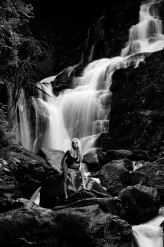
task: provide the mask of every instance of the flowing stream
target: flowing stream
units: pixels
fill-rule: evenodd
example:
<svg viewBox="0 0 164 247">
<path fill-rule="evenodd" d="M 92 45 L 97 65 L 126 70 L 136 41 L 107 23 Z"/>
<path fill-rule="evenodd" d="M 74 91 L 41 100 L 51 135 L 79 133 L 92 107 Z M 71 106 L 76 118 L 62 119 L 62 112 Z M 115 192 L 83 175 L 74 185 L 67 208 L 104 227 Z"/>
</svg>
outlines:
<svg viewBox="0 0 164 247">
<path fill-rule="evenodd" d="M 19 117 L 21 120 L 18 125 L 17 132 L 18 138 L 24 147 L 36 152 L 42 147 L 46 147 L 66 151 L 70 146 L 71 139 L 75 137 L 79 138 L 82 144 L 82 148 L 83 154 L 95 148 L 95 141 L 100 134 L 108 131 L 110 118 L 110 110 L 111 92 L 108 90 L 112 82 L 112 75 L 115 70 L 124 67 L 126 67 L 132 62 L 138 66 L 139 62 L 144 59 L 144 55 L 134 56 L 136 54 L 146 52 L 153 52 L 163 49 L 164 45 L 164 36 L 162 33 L 162 22 L 159 18 L 155 0 L 143 2 L 140 7 L 139 18 L 139 23 L 131 27 L 129 34 L 129 40 L 124 49 L 122 49 L 120 56 L 109 59 L 107 58 L 96 60 L 88 64 L 80 77 L 74 79 L 75 88 L 64 90 L 57 96 L 53 94 L 51 82 L 55 80 L 55 76 L 48 77 L 39 82 L 38 87 L 42 90 L 38 90 L 38 97 L 33 99 L 33 104 L 35 111 L 35 126 L 30 124 L 31 121 L 28 116 L 28 107 L 23 111 L 21 106 L 26 105 L 23 90 L 17 108 L 18 106 Z"/>
<path fill-rule="evenodd" d="M 138 247 L 163 247 L 163 231 L 161 226 L 160 226 L 163 222 L 164 221 L 164 217 L 161 215 L 159 215 L 150 221 L 144 224 L 137 225 L 132 227 L 134 236 L 136 242 Z"/>
</svg>

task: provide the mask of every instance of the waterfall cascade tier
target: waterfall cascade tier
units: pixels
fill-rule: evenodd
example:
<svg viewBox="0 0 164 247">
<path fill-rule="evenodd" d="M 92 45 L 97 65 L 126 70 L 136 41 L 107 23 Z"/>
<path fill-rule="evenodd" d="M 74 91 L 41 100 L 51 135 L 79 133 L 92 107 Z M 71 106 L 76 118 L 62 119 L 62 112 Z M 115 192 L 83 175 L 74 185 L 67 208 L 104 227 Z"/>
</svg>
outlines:
<svg viewBox="0 0 164 247">
<path fill-rule="evenodd" d="M 126 47 L 122 50 L 121 54 L 123 57 L 134 54 L 144 52 L 154 52 L 160 50 L 164 48 L 164 36 L 162 33 L 162 29 L 163 29 L 161 20 L 159 20 L 158 14 L 154 5 L 157 1 L 153 0 L 152 1 L 146 2 L 141 5 L 139 15 L 139 22 L 138 24 L 131 27 L 129 31 L 129 40 L 127 43 Z"/>
<path fill-rule="evenodd" d="M 76 137 L 81 140 L 83 153 L 85 153 L 88 149 L 92 148 L 95 140 L 98 135 L 103 132 L 107 132 L 108 130 L 109 119 L 108 118 L 109 110 L 108 106 L 110 103 L 111 94 L 108 89 L 111 82 L 111 77 L 113 70 L 121 66 L 125 66 L 127 62 L 123 62 L 124 58 L 118 57 L 111 59 L 103 59 L 95 61 L 89 64 L 84 71 L 82 76 L 76 79 L 76 88 L 63 91 L 57 98 L 53 93 L 51 84 L 46 79 L 38 85 L 47 95 L 42 94 L 39 98 L 33 99 L 36 112 L 36 118 L 38 121 L 38 126 L 41 116 L 44 112 L 44 118 L 47 119 L 47 126 L 43 135 L 42 145 L 48 147 L 66 151 L 70 146 L 72 137 Z M 40 107 L 43 110 L 39 112 Z"/>
<path fill-rule="evenodd" d="M 132 227 L 135 240 L 138 246 L 139 247 L 163 247 L 163 231 L 161 226 L 160 226 L 163 222 L 164 221 L 164 217 L 160 215 L 158 216 L 145 224 L 137 225 Z"/>
<path fill-rule="evenodd" d="M 137 59 L 135 55 L 144 52 L 153 52 L 163 49 L 164 45 L 164 36 L 162 33 L 162 22 L 159 18 L 156 9 L 154 8 L 156 1 L 154 0 L 144 2 L 141 4 L 139 16 L 139 23 L 131 27 L 129 34 L 129 40 L 126 45 L 126 46 L 121 52 L 121 56 L 115 57 L 110 59 L 106 58 L 94 61 L 87 66 L 80 77 L 74 79 L 75 88 L 64 90 L 56 97 L 52 91 L 51 82 L 55 83 L 55 75 L 44 79 L 38 83 L 38 97 L 33 98 L 33 103 L 35 119 L 29 120 L 30 116 L 28 118 L 28 110 L 22 111 L 20 106 L 27 105 L 23 92 L 22 92 L 18 106 L 18 113 L 21 123 L 18 127 L 18 137 L 23 146 L 36 152 L 42 147 L 46 147 L 66 151 L 70 146 L 71 139 L 74 137 L 81 139 L 83 154 L 89 150 L 94 149 L 97 138 L 102 132 L 108 132 L 110 117 L 110 111 L 111 93 L 109 89 L 112 82 L 112 75 L 116 69 L 127 67 L 131 62 L 137 66 L 145 58 L 141 54 Z M 34 124 L 30 124 L 30 122 L 34 122 Z"/>
</svg>

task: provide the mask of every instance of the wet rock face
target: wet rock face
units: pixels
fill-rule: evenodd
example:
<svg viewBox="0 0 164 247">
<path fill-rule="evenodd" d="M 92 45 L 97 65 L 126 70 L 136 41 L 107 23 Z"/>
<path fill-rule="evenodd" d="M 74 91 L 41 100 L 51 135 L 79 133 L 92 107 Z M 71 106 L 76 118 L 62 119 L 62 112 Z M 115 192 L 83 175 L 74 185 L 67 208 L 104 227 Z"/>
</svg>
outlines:
<svg viewBox="0 0 164 247">
<path fill-rule="evenodd" d="M 57 95 L 60 91 L 65 89 L 70 88 L 73 86 L 73 83 L 72 83 L 75 71 L 74 66 L 69 66 L 59 73 L 51 83 L 53 90 L 54 94 Z"/>
<path fill-rule="evenodd" d="M 126 150 L 108 150 L 106 153 L 107 158 L 109 161 L 122 159 L 127 158 L 127 159 L 131 159 L 133 154 L 132 151 Z"/>
<path fill-rule="evenodd" d="M 128 223 L 116 216 L 109 213 L 104 213 L 98 205 L 75 208 L 64 209 L 55 211 L 37 207 L 34 203 L 24 202 L 25 205 L 19 209 L 0 215 L 0 239 L 2 247 L 17 246 L 31 246 L 29 245 L 44 247 L 52 246 L 59 247 L 63 246 L 68 247 L 74 247 L 78 246 L 89 247 L 98 247 L 113 246 L 126 247 L 131 246 L 132 236 L 132 228 Z M 11 234 L 3 234 L 9 232 Z"/>
<path fill-rule="evenodd" d="M 46 163 L 42 158 L 18 145 L 10 146 L 6 151 L 6 161 L 5 157 L 0 159 L 0 213 L 17 207 L 15 200 L 21 197 L 27 198 L 29 199 L 35 191 L 45 179 L 47 177 L 53 174 L 57 174 L 53 167 Z"/>
<path fill-rule="evenodd" d="M 120 191 L 126 186 L 131 184 L 131 179 L 129 171 L 125 168 L 124 164 L 124 160 L 115 160 L 103 166 L 100 170 L 99 174 L 99 178 L 101 182 L 102 186 L 106 187 L 108 192 L 112 195 L 115 196 L 117 196 Z"/>
<path fill-rule="evenodd" d="M 163 204 L 164 200 L 164 180 L 163 176 L 164 170 L 164 158 L 161 158 L 153 162 L 152 163 L 148 162 L 143 166 L 138 169 L 131 174 L 132 176 L 132 184 L 134 185 L 139 183 L 144 185 L 147 186 L 153 187 L 157 190 L 160 195 L 161 204 Z"/>
<path fill-rule="evenodd" d="M 95 153 L 88 153 L 83 156 L 83 161 L 86 165 L 89 172 L 95 172 L 99 170 L 101 166 L 100 161 L 99 163 L 98 155 Z"/>
<path fill-rule="evenodd" d="M 159 194 L 155 188 L 151 187 L 147 187 L 139 184 L 134 186 L 129 186 L 124 189 L 119 193 L 118 198 L 122 200 L 123 205 L 125 209 L 125 212 L 123 218 L 128 222 L 133 225 L 134 224 L 140 224 L 145 222 L 151 219 L 157 215 L 160 205 L 160 199 Z"/>
<path fill-rule="evenodd" d="M 141 165 L 147 161 L 150 161 L 150 158 L 146 151 L 140 150 L 131 150 L 133 151 L 127 150 L 109 150 L 106 152 L 99 151 L 97 155 L 98 160 L 101 165 L 102 166 L 106 164 L 111 161 L 116 160 L 120 160 L 120 159 L 124 160 L 124 165 L 127 170 L 132 171 L 138 167 L 140 165 Z"/>
<path fill-rule="evenodd" d="M 82 61 L 87 63 L 100 58 L 118 56 L 128 40 L 128 35 L 129 35 L 128 31 L 130 27 L 138 22 L 138 18 L 139 8 L 142 0 L 134 0 L 133 2 L 129 1 L 122 1 L 116 0 L 118 1 L 112 1 L 104 3 L 104 7 L 103 16 L 89 28 L 84 41 L 83 50 Z"/>
<path fill-rule="evenodd" d="M 51 149 L 52 148 L 41 148 L 38 152 L 37 154 L 45 160 L 47 164 L 51 166 L 54 170 L 54 174 L 56 171 L 56 174 L 60 174 L 61 172 L 61 161 L 64 155 L 64 151 Z"/>
<path fill-rule="evenodd" d="M 0 186 L 0 213 L 2 213 L 13 209 L 18 208 L 23 205 L 22 204 L 22 203 L 17 202 L 15 199 L 15 186 L 13 181 L 2 183 L 1 181 Z"/>
<path fill-rule="evenodd" d="M 164 137 L 164 100 L 163 96 L 164 92 L 164 86 L 163 82 L 164 78 L 164 64 L 163 59 L 164 51 L 159 51 L 147 56 L 144 63 L 136 68 L 119 69 L 114 72 L 113 77 L 113 82 L 111 86 L 112 96 L 111 110 L 109 128 L 109 134 L 102 136 L 102 147 L 106 150 L 110 148 L 117 149 L 121 148 L 133 150 L 147 150 L 149 155 L 153 159 L 158 155 L 160 147 L 163 145 Z"/>
<path fill-rule="evenodd" d="M 4 105 L 7 105 L 7 96 L 8 98 L 7 93 L 7 88 L 6 84 L 2 81 L 0 79 L 0 103 Z"/>
</svg>

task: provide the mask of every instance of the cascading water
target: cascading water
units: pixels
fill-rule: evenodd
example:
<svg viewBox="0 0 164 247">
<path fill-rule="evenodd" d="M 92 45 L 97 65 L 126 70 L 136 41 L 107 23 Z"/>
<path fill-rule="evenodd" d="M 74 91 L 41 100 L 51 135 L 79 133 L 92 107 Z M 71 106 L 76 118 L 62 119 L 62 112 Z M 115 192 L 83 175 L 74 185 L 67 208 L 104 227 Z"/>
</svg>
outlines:
<svg viewBox="0 0 164 247">
<path fill-rule="evenodd" d="M 81 140 L 83 153 L 92 147 L 97 135 L 108 130 L 108 121 L 106 117 L 109 111 L 106 107 L 110 100 L 110 93 L 108 90 L 111 80 L 111 74 L 113 70 L 120 67 L 122 59 L 124 58 L 118 57 L 111 59 L 102 59 L 89 64 L 84 71 L 82 77 L 76 79 L 77 88 L 66 90 L 57 97 L 53 94 L 51 85 L 45 78 L 39 86 L 45 91 L 48 96 L 43 95 L 38 99 L 34 99 L 36 105 L 44 107 L 47 113 L 49 119 L 47 128 L 43 138 L 43 146 L 49 147 L 66 151 L 70 146 L 70 140 L 75 136 Z"/>
<path fill-rule="evenodd" d="M 31 139 L 31 135 L 30 126 L 28 118 L 29 112 L 27 104 L 26 99 L 23 88 L 20 92 L 20 96 L 18 101 L 17 104 L 16 109 L 17 113 L 15 116 L 14 127 L 18 140 L 20 140 L 23 147 L 30 150 L 32 145 Z"/>
<path fill-rule="evenodd" d="M 32 143 L 31 147 L 29 148 L 35 152 L 42 146 L 49 147 L 54 149 L 67 150 L 70 146 L 70 141 L 73 136 L 81 139 L 83 154 L 86 153 L 89 149 L 94 148 L 95 141 L 100 133 L 108 131 L 111 93 L 109 91 L 109 87 L 112 82 L 112 75 L 115 70 L 121 67 L 127 67 L 132 62 L 138 66 L 139 62 L 144 59 L 144 56 L 133 56 L 134 54 L 157 51 L 163 49 L 164 45 L 164 36 L 162 33 L 162 22 L 159 20 L 157 10 L 154 8 L 156 0 L 144 2 L 141 6 L 139 16 L 139 23 L 131 27 L 129 34 L 129 40 L 125 48 L 121 52 L 121 56 L 110 59 L 106 58 L 91 62 L 85 69 L 81 77 L 75 79 L 75 88 L 62 91 L 57 97 L 52 93 L 51 81 L 55 81 L 55 77 L 50 77 L 41 81 L 38 85 L 46 94 L 40 93 L 38 97 L 33 99 L 33 103 L 35 108 L 36 120 L 35 134 L 30 143 Z M 21 141 L 23 143 L 22 138 Z"/>
<path fill-rule="evenodd" d="M 158 216 L 145 224 L 137 225 L 132 227 L 134 236 L 136 242 L 138 247 L 163 247 L 163 231 L 161 226 L 160 226 L 163 222 L 164 221 L 164 217 L 160 215 Z"/>
<path fill-rule="evenodd" d="M 120 55 L 124 57 L 130 55 L 143 52 L 154 52 L 163 49 L 164 45 L 164 36 L 162 33 L 162 21 L 160 20 L 159 19 L 157 10 L 154 5 L 157 1 L 156 0 L 153 0 L 145 2 L 140 6 L 139 18 L 139 22 L 138 24 L 131 27 L 129 31 L 129 40 L 125 48 L 122 51 Z"/>
</svg>

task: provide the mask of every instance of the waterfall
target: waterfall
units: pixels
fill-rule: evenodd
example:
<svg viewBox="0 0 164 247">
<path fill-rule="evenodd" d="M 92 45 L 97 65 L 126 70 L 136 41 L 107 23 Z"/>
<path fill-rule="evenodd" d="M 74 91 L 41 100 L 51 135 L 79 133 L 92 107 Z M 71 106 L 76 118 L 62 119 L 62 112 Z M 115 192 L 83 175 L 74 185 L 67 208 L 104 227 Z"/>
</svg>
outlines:
<svg viewBox="0 0 164 247">
<path fill-rule="evenodd" d="M 38 206 L 40 203 L 40 193 L 41 187 L 39 187 L 32 195 L 30 198 L 30 201 L 32 201 L 36 203 Z"/>
<path fill-rule="evenodd" d="M 37 152 L 40 147 L 49 147 L 55 149 L 66 151 L 70 146 L 71 139 L 75 137 L 79 138 L 82 144 L 82 150 L 84 155 L 88 150 L 94 149 L 96 140 L 101 133 L 108 131 L 110 116 L 110 112 L 111 92 L 108 90 L 112 82 L 112 78 L 113 72 L 117 69 L 126 67 L 133 62 L 137 67 L 140 61 L 144 60 L 144 55 L 134 56 L 136 54 L 140 53 L 157 51 L 163 49 L 164 45 L 164 36 L 162 33 L 162 22 L 159 18 L 155 6 L 156 0 L 143 2 L 140 7 L 139 18 L 139 23 L 131 27 L 129 34 L 129 40 L 124 49 L 122 49 L 120 56 L 112 58 L 105 58 L 93 61 L 87 65 L 80 77 L 74 79 L 75 88 L 64 90 L 56 97 L 53 93 L 51 82 L 55 83 L 55 75 L 44 79 L 38 83 L 38 87 L 41 90 L 37 98 L 33 98 L 33 103 L 35 110 L 35 134 L 33 138 L 30 142 L 32 143 L 30 149 Z M 46 94 L 42 93 L 43 90 Z"/>
<path fill-rule="evenodd" d="M 160 50 L 164 48 L 164 36 L 162 33 L 162 21 L 159 19 L 158 14 L 154 5 L 156 2 L 156 0 L 151 0 L 153 1 L 144 2 L 140 7 L 139 18 L 139 22 L 138 24 L 131 27 L 129 31 L 129 40 L 126 45 L 126 47 L 122 50 L 121 54 L 123 57 L 134 54 L 144 52 L 154 52 Z"/>
<path fill-rule="evenodd" d="M 122 66 L 124 58 L 120 57 L 116 57 L 111 59 L 105 59 L 97 60 L 89 64 L 85 69 L 81 77 L 75 79 L 75 83 L 76 87 L 73 89 L 69 89 L 65 90 L 57 96 L 53 95 L 51 83 L 47 82 L 51 79 L 46 77 L 38 86 L 46 92 L 46 97 L 43 93 L 38 99 L 34 99 L 36 111 L 37 113 L 40 106 L 45 109 L 48 119 L 48 123 L 44 135 L 42 145 L 51 148 L 66 151 L 69 147 L 70 149 L 71 139 L 75 136 L 81 140 L 83 153 L 92 148 L 95 140 L 100 133 L 108 131 L 109 120 L 107 118 L 109 111 L 108 105 L 109 105 L 111 94 L 108 89 L 111 82 L 112 74 L 114 70 Z"/>
<path fill-rule="evenodd" d="M 159 215 L 159 216 L 144 224 L 133 226 L 132 228 L 135 240 L 138 245 L 138 247 L 163 247 L 163 234 L 162 227 L 160 226 L 163 222 L 164 221 L 164 217 Z"/>
<path fill-rule="evenodd" d="M 18 100 L 16 108 L 16 112 L 14 122 L 14 128 L 16 133 L 17 139 L 21 141 L 22 146 L 26 148 L 27 149 L 31 150 L 32 143 L 31 139 L 31 135 L 29 119 L 29 111 L 25 95 L 23 88 L 20 92 L 19 100 Z"/>
</svg>

